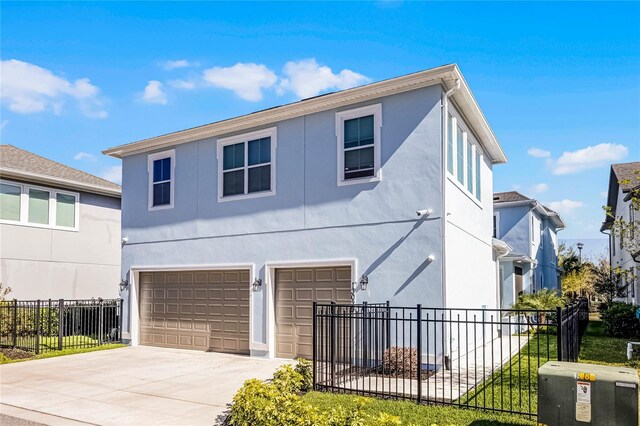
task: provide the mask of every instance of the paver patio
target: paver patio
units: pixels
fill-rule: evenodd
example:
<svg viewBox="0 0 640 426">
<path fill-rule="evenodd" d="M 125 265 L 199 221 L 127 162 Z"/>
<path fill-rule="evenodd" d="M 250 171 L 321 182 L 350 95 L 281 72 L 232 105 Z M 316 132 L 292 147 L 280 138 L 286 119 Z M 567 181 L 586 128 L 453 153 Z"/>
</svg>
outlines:
<svg viewBox="0 0 640 426">
<path fill-rule="evenodd" d="M 132 347 L 4 365 L 0 366 L 0 412 L 5 415 L 48 424 L 71 424 L 75 422 L 97 424 L 160 424 L 185 425 L 215 424 L 220 422 L 236 390 L 249 378 L 269 379 L 277 367 L 288 362 L 284 360 L 270 360 L 226 354 L 146 347 Z"/>
</svg>

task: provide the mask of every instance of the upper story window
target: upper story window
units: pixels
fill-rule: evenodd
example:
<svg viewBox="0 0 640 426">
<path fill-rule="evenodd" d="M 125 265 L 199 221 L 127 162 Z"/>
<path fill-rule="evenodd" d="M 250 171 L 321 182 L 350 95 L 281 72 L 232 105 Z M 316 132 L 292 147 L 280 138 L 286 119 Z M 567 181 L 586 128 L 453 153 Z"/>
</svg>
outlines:
<svg viewBox="0 0 640 426">
<path fill-rule="evenodd" d="M 382 120 L 381 115 L 381 104 L 378 104 L 339 112 L 336 115 L 336 132 L 338 143 L 338 172 L 337 181 L 338 185 L 376 181 L 380 180 L 380 144 Z"/>
<path fill-rule="evenodd" d="M 464 130 L 458 118 L 457 118 L 448 113 L 447 118 L 446 151 L 447 156 L 446 161 L 447 172 L 451 175 L 451 180 L 461 189 L 474 197 L 476 201 L 481 201 L 481 190 L 482 166 L 483 162 L 481 149 L 473 140 L 471 136 Z"/>
<path fill-rule="evenodd" d="M 0 184 L 0 222 L 38 227 L 71 230 L 78 230 L 79 216 L 79 194 L 76 193 L 7 181 L 2 180 Z"/>
<path fill-rule="evenodd" d="M 234 199 L 270 195 L 275 195 L 275 150 L 277 143 L 277 128 L 268 129 L 218 140 L 218 200 L 223 201 Z"/>
<path fill-rule="evenodd" d="M 499 238 L 499 222 L 500 218 L 499 216 L 499 212 L 495 212 L 493 216 L 493 237 L 495 238 Z"/>
<path fill-rule="evenodd" d="M 148 206 L 149 210 L 156 210 L 170 208 L 174 207 L 174 194 L 175 178 L 174 174 L 175 166 L 175 149 L 161 152 L 148 155 L 148 172 L 149 176 L 148 201 Z"/>
</svg>

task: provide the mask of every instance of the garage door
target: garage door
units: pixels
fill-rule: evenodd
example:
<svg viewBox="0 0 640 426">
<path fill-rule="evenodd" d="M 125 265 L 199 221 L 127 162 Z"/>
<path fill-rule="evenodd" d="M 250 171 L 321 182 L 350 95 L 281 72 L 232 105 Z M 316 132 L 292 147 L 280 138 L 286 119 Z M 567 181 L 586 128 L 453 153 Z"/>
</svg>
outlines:
<svg viewBox="0 0 640 426">
<path fill-rule="evenodd" d="M 232 271 L 174 271 L 140 273 L 140 340 L 143 345 L 233 353 L 249 353 L 249 272 L 242 270 Z"/>
<path fill-rule="evenodd" d="M 340 303 L 351 303 L 351 267 L 337 267 L 335 268 L 314 268 L 280 269 L 276 270 L 276 357 L 286 358 L 312 358 L 312 302 L 327 303 L 333 302 Z"/>
</svg>

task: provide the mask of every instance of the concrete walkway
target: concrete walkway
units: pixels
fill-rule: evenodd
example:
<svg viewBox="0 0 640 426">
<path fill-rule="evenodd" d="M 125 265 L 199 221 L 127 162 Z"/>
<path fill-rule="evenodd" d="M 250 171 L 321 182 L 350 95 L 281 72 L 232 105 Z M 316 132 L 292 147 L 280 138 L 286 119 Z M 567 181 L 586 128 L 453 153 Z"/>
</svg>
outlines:
<svg viewBox="0 0 640 426">
<path fill-rule="evenodd" d="M 277 367 L 288 362 L 284 360 L 269 360 L 224 354 L 146 347 L 128 347 L 118 349 L 25 362 L 0 366 L 0 412 L 3 424 L 33 424 L 19 423 L 11 418 L 46 424 L 94 424 L 145 425 L 158 424 L 211 425 L 220 423 L 235 392 L 249 378 L 269 379 Z"/>
</svg>

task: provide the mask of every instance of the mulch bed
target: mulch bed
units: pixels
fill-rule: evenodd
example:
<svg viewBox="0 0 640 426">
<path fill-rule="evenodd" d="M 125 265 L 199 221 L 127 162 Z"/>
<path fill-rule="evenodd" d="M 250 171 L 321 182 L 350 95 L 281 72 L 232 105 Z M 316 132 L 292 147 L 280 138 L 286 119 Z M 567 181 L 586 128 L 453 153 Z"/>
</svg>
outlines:
<svg viewBox="0 0 640 426">
<path fill-rule="evenodd" d="M 0 353 L 11 359 L 21 359 L 32 358 L 36 355 L 34 353 L 14 348 L 0 348 Z"/>
</svg>

